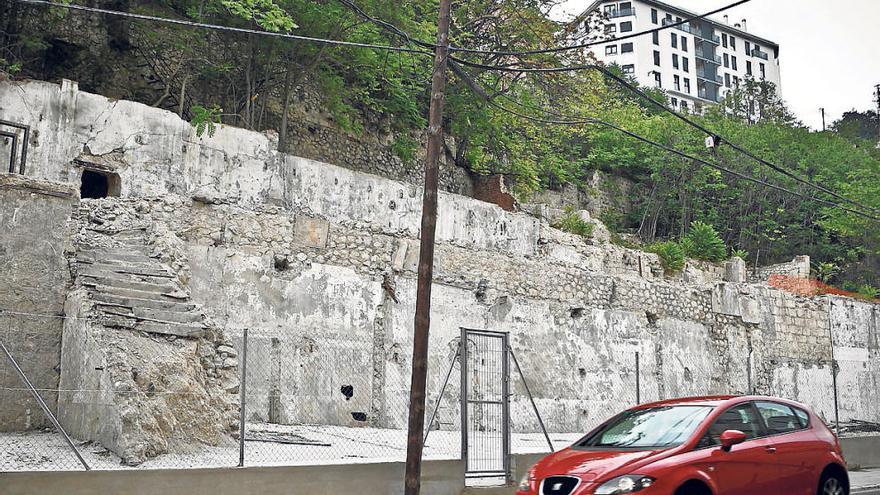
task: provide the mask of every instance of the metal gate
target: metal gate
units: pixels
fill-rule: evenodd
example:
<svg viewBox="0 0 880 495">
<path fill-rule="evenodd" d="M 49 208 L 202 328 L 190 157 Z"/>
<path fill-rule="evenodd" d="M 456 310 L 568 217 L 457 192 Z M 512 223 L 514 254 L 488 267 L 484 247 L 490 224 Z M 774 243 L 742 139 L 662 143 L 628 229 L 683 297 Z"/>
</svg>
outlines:
<svg viewBox="0 0 880 495">
<path fill-rule="evenodd" d="M 466 476 L 470 478 L 487 477 L 500 477 L 509 478 L 510 437 L 509 432 L 509 392 L 508 337 L 507 333 L 461 328 L 461 335 L 461 416 L 462 432 L 461 447 L 466 466 Z"/>
</svg>

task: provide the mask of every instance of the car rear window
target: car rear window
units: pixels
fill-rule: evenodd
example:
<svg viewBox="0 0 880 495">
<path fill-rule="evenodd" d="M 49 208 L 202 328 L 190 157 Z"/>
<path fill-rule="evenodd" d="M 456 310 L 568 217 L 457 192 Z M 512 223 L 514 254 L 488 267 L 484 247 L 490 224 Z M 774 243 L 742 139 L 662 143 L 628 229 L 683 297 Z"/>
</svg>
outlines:
<svg viewBox="0 0 880 495">
<path fill-rule="evenodd" d="M 588 448 L 629 448 L 638 449 L 669 448 L 680 445 L 689 439 L 700 424 L 714 408 L 710 406 L 701 406 L 682 405 L 678 406 L 667 406 L 627 411 L 621 414 L 580 441 L 576 446 Z"/>
<path fill-rule="evenodd" d="M 808 427 L 810 423 L 809 420 L 809 414 L 804 410 L 796 407 L 792 407 L 796 415 L 800 421 L 803 428 Z"/>
</svg>

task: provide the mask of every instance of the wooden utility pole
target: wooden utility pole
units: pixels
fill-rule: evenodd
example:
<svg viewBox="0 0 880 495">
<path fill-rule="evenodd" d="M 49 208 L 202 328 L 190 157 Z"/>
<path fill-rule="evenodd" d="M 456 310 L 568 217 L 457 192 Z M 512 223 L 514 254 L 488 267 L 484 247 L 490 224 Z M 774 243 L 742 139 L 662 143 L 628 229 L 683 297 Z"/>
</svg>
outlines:
<svg viewBox="0 0 880 495">
<path fill-rule="evenodd" d="M 428 346 L 435 233 L 437 216 L 439 169 L 439 161 L 443 145 L 443 111 L 445 96 L 448 43 L 448 34 L 450 22 L 451 0 L 440 0 L 437 43 L 433 68 L 430 105 L 429 110 L 427 151 L 421 225 L 416 304 L 415 311 L 412 368 L 408 425 L 407 451 L 405 473 L 405 495 L 419 495 L 424 432 Z"/>
<path fill-rule="evenodd" d="M 826 130 L 825 107 L 821 108 L 820 108 L 822 119 L 822 131 L 825 132 Z"/>
</svg>

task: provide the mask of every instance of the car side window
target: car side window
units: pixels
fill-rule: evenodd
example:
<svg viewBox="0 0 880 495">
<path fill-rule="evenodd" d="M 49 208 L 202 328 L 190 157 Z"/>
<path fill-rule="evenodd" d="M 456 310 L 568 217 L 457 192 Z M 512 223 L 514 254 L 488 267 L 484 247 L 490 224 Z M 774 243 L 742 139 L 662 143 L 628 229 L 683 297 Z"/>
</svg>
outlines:
<svg viewBox="0 0 880 495">
<path fill-rule="evenodd" d="M 697 446 L 697 448 L 702 448 L 720 445 L 720 437 L 723 432 L 729 430 L 737 430 L 745 433 L 747 440 L 755 438 L 761 435 L 761 428 L 759 420 L 751 403 L 747 403 L 738 405 L 726 410 L 715 420 Z"/>
<path fill-rule="evenodd" d="M 774 435 L 787 433 L 799 430 L 803 428 L 801 421 L 792 408 L 783 404 L 772 402 L 756 402 L 756 405 L 767 428 L 769 435 Z"/>
</svg>

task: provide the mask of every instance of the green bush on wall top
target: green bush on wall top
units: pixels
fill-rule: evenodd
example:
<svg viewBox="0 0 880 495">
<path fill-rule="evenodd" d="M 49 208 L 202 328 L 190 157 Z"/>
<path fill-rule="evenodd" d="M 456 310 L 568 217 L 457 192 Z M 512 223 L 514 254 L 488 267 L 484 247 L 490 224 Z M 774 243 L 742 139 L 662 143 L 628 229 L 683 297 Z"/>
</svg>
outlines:
<svg viewBox="0 0 880 495">
<path fill-rule="evenodd" d="M 681 244 L 687 257 L 705 261 L 716 262 L 724 261 L 727 257 L 727 249 L 725 244 L 713 226 L 699 221 L 694 221 L 691 225 L 690 229 L 683 239 Z"/>
</svg>

